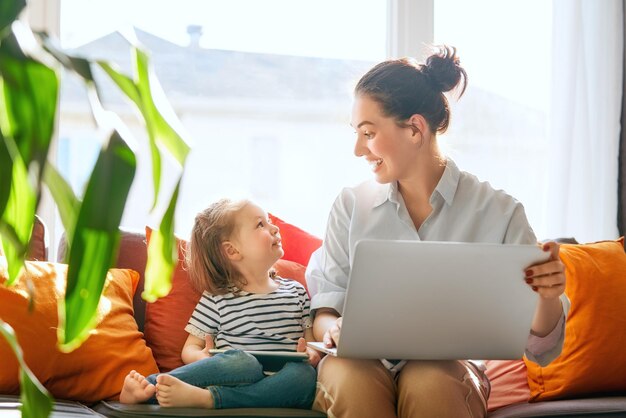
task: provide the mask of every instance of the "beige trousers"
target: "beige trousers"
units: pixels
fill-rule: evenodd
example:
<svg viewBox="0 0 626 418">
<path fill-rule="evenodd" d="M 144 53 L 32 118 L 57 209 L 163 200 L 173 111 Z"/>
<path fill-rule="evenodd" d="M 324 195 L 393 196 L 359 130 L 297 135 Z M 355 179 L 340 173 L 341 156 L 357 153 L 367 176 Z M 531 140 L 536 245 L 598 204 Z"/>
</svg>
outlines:
<svg viewBox="0 0 626 418">
<path fill-rule="evenodd" d="M 331 418 L 387 418 L 399 417 L 403 418 L 430 417 L 444 418 L 485 417 L 489 392 L 489 384 L 483 372 L 479 370 L 471 363 L 463 361 L 409 361 L 395 378 L 378 360 L 354 360 L 326 356 L 318 366 L 318 379 L 316 397 L 312 409 L 324 412 Z"/>
</svg>

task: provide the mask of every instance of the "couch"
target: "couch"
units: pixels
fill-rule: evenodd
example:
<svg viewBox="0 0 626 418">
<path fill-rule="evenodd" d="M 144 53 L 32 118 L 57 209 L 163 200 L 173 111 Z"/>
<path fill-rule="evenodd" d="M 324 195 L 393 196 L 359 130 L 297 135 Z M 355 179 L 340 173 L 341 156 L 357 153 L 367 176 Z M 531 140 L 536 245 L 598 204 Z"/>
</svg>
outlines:
<svg viewBox="0 0 626 418">
<path fill-rule="evenodd" d="M 82 402 L 56 400 L 52 417 L 72 417 L 95 416 L 122 417 L 182 416 L 187 417 L 215 417 L 219 416 L 238 417 L 322 417 L 326 415 L 314 411 L 291 409 L 239 409 L 212 411 L 190 408 L 163 408 L 152 405 L 121 405 L 113 396 L 108 399 L 99 401 L 81 399 Z M 626 417 L 626 384 L 623 390 L 612 393 L 602 393 L 580 396 L 576 399 L 560 399 L 536 402 L 529 402 L 526 398 L 515 404 L 506 406 L 500 405 L 489 413 L 489 418 L 530 417 Z M 136 330 L 142 333 L 148 342 L 150 338 L 150 310 L 141 296 L 146 258 L 146 234 L 142 231 L 134 231 L 124 230 L 116 267 L 123 269 L 130 269 L 138 272 L 138 282 L 132 298 L 134 325 Z M 32 242 L 31 259 L 46 260 L 45 226 L 38 221 L 34 236 L 38 238 Z M 19 397 L 12 395 L 0 395 L 0 416 L 8 416 L 14 414 L 19 405 Z M 492 393 L 512 392 L 505 386 L 499 387 L 503 377 L 492 375 Z M 170 302 L 180 295 L 180 278 L 178 284 L 175 277 L 173 289 L 169 296 Z M 188 313 L 171 311 L 166 313 L 171 318 L 181 317 L 186 320 Z M 284 270 L 283 275 L 293 274 L 301 276 L 304 270 L 290 270 L 296 263 Z M 65 253 L 65 245 L 62 239 L 57 259 L 62 260 Z M 152 353 L 156 356 L 161 348 L 152 345 Z M 284 244 L 297 241 L 283 236 Z M 163 369 L 166 359 L 157 365 Z M 513 373 L 503 373 L 505 377 L 510 377 Z M 118 352 L 124 351 L 124 347 L 117 347 Z M 316 247 L 314 242 L 308 247 Z M 622 353 L 626 358 L 626 349 Z M 170 303 L 170 310 L 174 309 Z M 523 368 L 517 367 L 518 371 Z"/>
</svg>

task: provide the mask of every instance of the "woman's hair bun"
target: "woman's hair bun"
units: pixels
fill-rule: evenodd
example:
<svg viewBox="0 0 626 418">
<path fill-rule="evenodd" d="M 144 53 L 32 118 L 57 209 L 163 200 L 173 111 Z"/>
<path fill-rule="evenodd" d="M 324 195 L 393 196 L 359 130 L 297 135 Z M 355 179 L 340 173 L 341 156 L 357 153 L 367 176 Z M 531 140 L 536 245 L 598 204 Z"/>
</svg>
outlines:
<svg viewBox="0 0 626 418">
<path fill-rule="evenodd" d="M 436 51 L 426 59 L 426 63 L 422 66 L 421 71 L 431 84 L 434 89 L 440 92 L 447 92 L 452 90 L 460 84 L 462 85 L 459 97 L 464 93 L 467 83 L 467 74 L 460 64 L 460 60 L 456 53 L 456 48 L 445 45 L 435 47 Z"/>
</svg>

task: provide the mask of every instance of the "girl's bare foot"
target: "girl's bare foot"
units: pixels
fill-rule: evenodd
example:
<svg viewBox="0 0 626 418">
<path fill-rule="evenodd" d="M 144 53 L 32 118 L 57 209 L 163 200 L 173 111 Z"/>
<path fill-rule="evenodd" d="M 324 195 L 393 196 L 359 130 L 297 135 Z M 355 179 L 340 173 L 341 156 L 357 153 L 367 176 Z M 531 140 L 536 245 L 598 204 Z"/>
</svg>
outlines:
<svg viewBox="0 0 626 418">
<path fill-rule="evenodd" d="M 155 385 L 149 383 L 144 376 L 134 370 L 132 370 L 125 378 L 122 390 L 120 396 L 120 403 L 133 404 L 144 402 L 151 398 L 155 394 L 156 390 Z"/>
<path fill-rule="evenodd" d="M 157 377 L 157 399 L 160 405 L 164 407 L 198 407 L 214 409 L 214 401 L 211 392 L 207 389 L 196 387 L 186 383 L 175 377 L 166 374 L 162 374 Z"/>
</svg>

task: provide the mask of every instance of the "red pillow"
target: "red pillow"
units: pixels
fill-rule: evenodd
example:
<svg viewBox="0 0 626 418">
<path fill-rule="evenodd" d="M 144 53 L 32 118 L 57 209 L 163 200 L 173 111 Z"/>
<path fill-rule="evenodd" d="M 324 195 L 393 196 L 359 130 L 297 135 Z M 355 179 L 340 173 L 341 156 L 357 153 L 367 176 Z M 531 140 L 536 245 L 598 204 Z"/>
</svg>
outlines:
<svg viewBox="0 0 626 418">
<path fill-rule="evenodd" d="M 488 411 L 493 411 L 502 407 L 517 403 L 528 402 L 530 398 L 530 390 L 527 378 L 527 370 L 524 362 L 521 358 L 520 360 L 485 360 L 486 371 L 485 372 L 491 384 L 491 390 L 488 402 Z"/>
<path fill-rule="evenodd" d="M 274 266 L 278 276 L 288 279 L 291 279 L 296 281 L 303 285 L 308 293 L 305 277 L 305 273 L 306 267 L 298 263 L 283 259 L 279 259 Z"/>
<path fill-rule="evenodd" d="M 184 268 L 184 250 L 187 245 L 186 241 L 177 239 L 178 251 L 178 262 L 172 280 L 172 288 L 168 295 L 146 305 L 146 318 L 144 328 L 145 338 L 149 347 L 152 349 L 155 360 L 161 372 L 167 372 L 183 365 L 181 354 L 184 344 L 189 334 L 184 329 L 191 315 L 201 296 L 191 285 L 187 272 Z M 150 227 L 146 227 L 146 236 L 149 243 L 152 230 Z"/>
<path fill-rule="evenodd" d="M 308 264 L 311 254 L 323 244 L 321 239 L 293 225 L 286 222 L 270 213 L 269 216 L 273 224 L 279 227 L 281 236 L 283 249 L 285 253 L 283 259 L 295 262 L 304 266 Z"/>
</svg>

